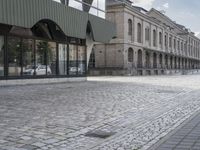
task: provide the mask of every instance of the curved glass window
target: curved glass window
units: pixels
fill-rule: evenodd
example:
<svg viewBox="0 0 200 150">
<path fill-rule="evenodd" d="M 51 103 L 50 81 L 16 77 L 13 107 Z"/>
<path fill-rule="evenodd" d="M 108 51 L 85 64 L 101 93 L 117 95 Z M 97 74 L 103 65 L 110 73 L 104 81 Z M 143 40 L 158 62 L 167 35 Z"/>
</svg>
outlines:
<svg viewBox="0 0 200 150">
<path fill-rule="evenodd" d="M 70 44 L 69 47 L 69 69 L 68 67 L 69 71 L 69 75 L 77 75 L 78 70 L 77 63 L 77 46 L 75 45 Z"/>
<path fill-rule="evenodd" d="M 32 39 L 23 39 L 22 42 L 23 51 L 22 56 L 22 61 L 23 75 L 26 76 L 28 75 L 31 76 L 29 75 L 33 76 L 35 72 L 34 61 L 34 43 Z"/>
<path fill-rule="evenodd" d="M 46 52 L 47 52 L 47 75 L 56 75 L 56 67 L 57 61 L 56 56 L 57 58 L 56 47 L 56 43 L 54 42 L 48 42 L 48 46 L 49 46 Z"/>
<path fill-rule="evenodd" d="M 58 51 L 59 55 L 59 74 L 62 75 L 67 75 L 67 56 L 68 46 L 65 44 L 59 44 L 58 49 L 59 53 Z"/>
<path fill-rule="evenodd" d="M 85 46 L 78 46 L 78 74 L 82 75 L 86 73 L 86 51 Z"/>
<path fill-rule="evenodd" d="M 0 36 L 0 76 L 4 76 L 4 36 Z"/>
<path fill-rule="evenodd" d="M 12 36 L 8 37 L 8 75 L 11 76 L 21 76 L 22 71 L 21 64 L 21 49 L 22 51 L 21 44 L 21 39 L 17 37 L 10 37 Z"/>
</svg>

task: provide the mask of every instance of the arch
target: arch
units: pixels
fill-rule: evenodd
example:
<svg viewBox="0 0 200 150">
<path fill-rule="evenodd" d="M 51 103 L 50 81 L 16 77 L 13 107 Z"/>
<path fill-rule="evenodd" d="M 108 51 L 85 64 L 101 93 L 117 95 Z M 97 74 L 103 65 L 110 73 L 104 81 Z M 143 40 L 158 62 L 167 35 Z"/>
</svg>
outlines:
<svg viewBox="0 0 200 150">
<path fill-rule="evenodd" d="M 153 33 L 153 46 L 156 47 L 156 41 L 157 37 L 156 34 L 156 30 L 154 28 Z"/>
<path fill-rule="evenodd" d="M 128 35 L 131 36 L 132 36 L 132 27 L 133 29 L 132 25 L 133 27 L 132 20 L 130 19 L 128 19 Z"/>
<path fill-rule="evenodd" d="M 128 62 L 133 62 L 134 58 L 134 50 L 131 48 L 129 48 L 128 51 Z"/>
<path fill-rule="evenodd" d="M 140 43 L 142 42 L 142 28 L 140 23 L 138 23 L 137 26 L 137 42 Z"/>
<path fill-rule="evenodd" d="M 49 19 L 43 19 L 39 21 L 31 28 L 31 30 L 32 32 L 34 36 L 35 36 L 51 40 L 64 41 L 66 40 L 66 36 L 65 34 L 57 23 Z"/>
<path fill-rule="evenodd" d="M 157 54 L 155 53 L 153 53 L 153 67 L 156 68 L 157 68 Z"/>
<path fill-rule="evenodd" d="M 137 63 L 137 67 L 140 68 L 142 68 L 143 67 L 142 62 L 143 62 L 142 55 L 142 50 L 140 48 L 138 51 Z"/>
</svg>

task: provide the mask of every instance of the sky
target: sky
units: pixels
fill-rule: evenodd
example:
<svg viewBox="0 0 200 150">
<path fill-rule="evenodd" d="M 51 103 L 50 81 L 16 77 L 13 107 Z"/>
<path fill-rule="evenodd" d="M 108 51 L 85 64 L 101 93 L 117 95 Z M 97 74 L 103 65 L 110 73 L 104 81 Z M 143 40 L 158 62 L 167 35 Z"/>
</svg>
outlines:
<svg viewBox="0 0 200 150">
<path fill-rule="evenodd" d="M 135 5 L 140 6 L 148 10 L 153 7 L 154 8 L 158 10 L 164 10 L 166 15 L 172 19 L 172 20 L 177 22 L 178 23 L 183 25 L 187 28 L 188 28 L 193 32 L 199 37 L 200 37 L 200 0 L 133 0 L 134 4 Z"/>
</svg>

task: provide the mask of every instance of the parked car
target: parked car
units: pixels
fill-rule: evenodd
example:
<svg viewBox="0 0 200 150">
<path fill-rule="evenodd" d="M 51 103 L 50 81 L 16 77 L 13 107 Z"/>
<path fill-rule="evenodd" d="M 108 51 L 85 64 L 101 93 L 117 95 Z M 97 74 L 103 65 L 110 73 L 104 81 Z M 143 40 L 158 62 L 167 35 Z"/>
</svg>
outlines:
<svg viewBox="0 0 200 150">
<path fill-rule="evenodd" d="M 46 65 L 38 65 L 36 66 L 32 66 L 26 69 L 25 70 L 23 73 L 25 75 L 34 75 L 34 70 L 35 72 L 35 74 L 38 75 L 46 75 Z M 51 75 L 52 74 L 51 70 L 49 66 L 47 66 L 47 75 Z"/>
<path fill-rule="evenodd" d="M 72 74 L 76 74 L 78 70 L 79 73 L 81 69 L 78 67 L 79 68 L 75 67 L 70 67 L 69 69 L 69 73 Z"/>
</svg>

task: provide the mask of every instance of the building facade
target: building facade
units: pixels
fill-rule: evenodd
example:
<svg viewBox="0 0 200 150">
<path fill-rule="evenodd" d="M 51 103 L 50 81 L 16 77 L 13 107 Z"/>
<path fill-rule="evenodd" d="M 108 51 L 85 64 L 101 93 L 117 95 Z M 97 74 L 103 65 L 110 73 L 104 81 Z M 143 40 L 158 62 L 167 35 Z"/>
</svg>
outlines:
<svg viewBox="0 0 200 150">
<path fill-rule="evenodd" d="M 59 1 L 47 0 L 0 0 L 0 81 L 19 79 L 59 78 L 78 77 L 86 77 L 87 70 L 87 66 L 92 48 L 95 42 L 108 43 L 115 35 L 115 25 L 105 19 L 105 0 L 101 7 L 97 5 L 95 0 L 85 1 L 63 0 Z"/>
<path fill-rule="evenodd" d="M 152 75 L 176 73 L 185 73 L 191 70 L 199 69 L 200 65 L 200 40 L 190 31 L 183 26 L 176 23 L 166 16 L 161 12 L 154 9 L 147 11 L 142 8 L 134 6 L 129 0 L 109 0 L 107 4 L 107 11 L 106 18 L 110 21 L 116 24 L 117 30 L 117 38 L 113 39 L 109 44 L 97 44 L 93 50 L 93 58 L 91 58 L 90 67 L 91 67 L 90 74 L 95 75 L 99 74 L 118 75 Z"/>
</svg>

